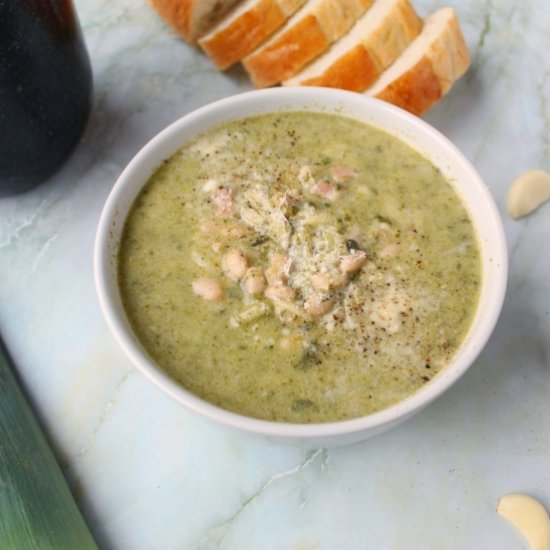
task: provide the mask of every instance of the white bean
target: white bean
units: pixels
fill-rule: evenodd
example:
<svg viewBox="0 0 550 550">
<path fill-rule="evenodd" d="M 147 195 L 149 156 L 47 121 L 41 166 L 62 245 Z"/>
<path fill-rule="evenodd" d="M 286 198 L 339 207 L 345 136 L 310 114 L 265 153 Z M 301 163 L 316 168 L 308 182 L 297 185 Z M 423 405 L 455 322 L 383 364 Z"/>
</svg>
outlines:
<svg viewBox="0 0 550 550">
<path fill-rule="evenodd" d="M 265 291 L 265 296 L 270 299 L 282 301 L 287 302 L 291 302 L 296 298 L 296 294 L 294 290 L 290 287 L 282 285 L 277 286 L 272 286 L 268 287 Z"/>
<path fill-rule="evenodd" d="M 208 301 L 214 302 L 222 300 L 223 295 L 223 289 L 219 282 L 215 279 L 208 277 L 201 277 L 192 281 L 192 288 L 195 294 Z"/>
<path fill-rule="evenodd" d="M 324 291 L 328 291 L 330 287 L 330 277 L 326 274 L 319 273 L 311 276 L 311 283 L 313 287 L 317 290 Z"/>
<path fill-rule="evenodd" d="M 240 250 L 236 249 L 231 249 L 222 257 L 222 268 L 227 277 L 234 281 L 237 281 L 245 275 L 248 266 L 246 258 Z"/>
<path fill-rule="evenodd" d="M 306 299 L 304 303 L 304 310 L 311 315 L 318 316 L 323 315 L 327 313 L 331 310 L 334 305 L 334 301 L 332 298 L 320 296 L 316 294 L 312 294 Z"/>
<path fill-rule="evenodd" d="M 249 268 L 245 274 L 242 283 L 242 287 L 244 291 L 248 294 L 253 295 L 261 294 L 265 290 L 266 286 L 266 282 L 265 278 L 261 269 L 257 268 Z"/>
<path fill-rule="evenodd" d="M 235 238 L 241 238 L 245 236 L 249 231 L 248 227 L 246 225 L 242 224 L 237 224 L 228 229 L 226 232 L 230 237 Z"/>
<path fill-rule="evenodd" d="M 272 256 L 270 260 L 270 266 L 265 272 L 265 276 L 267 280 L 270 285 L 282 284 L 282 283 L 286 282 L 287 276 L 286 272 L 289 268 L 289 258 L 285 255 L 276 253 Z"/>
<path fill-rule="evenodd" d="M 356 250 L 343 258 L 341 261 L 340 266 L 341 271 L 345 273 L 353 273 L 357 271 L 366 263 L 367 259 L 367 255 L 364 251 Z"/>
</svg>

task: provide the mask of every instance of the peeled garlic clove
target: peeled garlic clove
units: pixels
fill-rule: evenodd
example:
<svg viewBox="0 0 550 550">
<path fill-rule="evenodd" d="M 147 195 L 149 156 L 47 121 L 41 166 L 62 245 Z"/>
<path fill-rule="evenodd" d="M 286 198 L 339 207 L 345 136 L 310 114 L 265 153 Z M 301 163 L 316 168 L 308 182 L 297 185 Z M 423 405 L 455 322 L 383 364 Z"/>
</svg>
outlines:
<svg viewBox="0 0 550 550">
<path fill-rule="evenodd" d="M 515 219 L 528 214 L 535 210 L 546 201 L 550 199 L 550 174 L 541 170 L 533 170 L 524 173 L 514 180 L 508 192 L 507 208 L 510 216 Z"/>
<path fill-rule="evenodd" d="M 542 505 L 536 500 L 528 495 L 518 494 L 509 494 L 500 498 L 497 508 L 497 512 L 502 516 L 509 521 L 520 531 L 530 544 L 532 550 L 550 550 L 550 519 L 548 513 Z"/>
</svg>

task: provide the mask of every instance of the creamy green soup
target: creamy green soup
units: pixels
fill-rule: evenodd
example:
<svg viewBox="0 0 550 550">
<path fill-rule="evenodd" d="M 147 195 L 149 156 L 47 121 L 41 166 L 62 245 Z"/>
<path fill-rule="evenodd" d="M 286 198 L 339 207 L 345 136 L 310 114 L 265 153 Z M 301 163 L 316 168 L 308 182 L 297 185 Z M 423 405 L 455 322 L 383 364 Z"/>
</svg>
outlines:
<svg viewBox="0 0 550 550">
<path fill-rule="evenodd" d="M 357 121 L 334 115 L 295 112 L 259 116 L 230 122 L 206 132 L 182 148 L 156 171 L 136 200 L 126 222 L 119 253 L 119 282 L 125 308 L 133 329 L 154 361 L 181 385 L 207 401 L 234 412 L 263 419 L 300 423 L 338 421 L 376 412 L 416 392 L 447 365 L 466 336 L 477 306 L 481 281 L 480 254 L 475 231 L 463 203 L 439 171 L 428 160 L 391 135 Z"/>
</svg>

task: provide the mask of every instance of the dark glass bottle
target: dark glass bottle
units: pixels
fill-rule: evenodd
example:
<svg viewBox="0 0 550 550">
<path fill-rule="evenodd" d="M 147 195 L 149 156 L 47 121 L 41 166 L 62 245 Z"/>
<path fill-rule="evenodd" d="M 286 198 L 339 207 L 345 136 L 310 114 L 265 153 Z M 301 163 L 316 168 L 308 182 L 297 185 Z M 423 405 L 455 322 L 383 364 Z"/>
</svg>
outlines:
<svg viewBox="0 0 550 550">
<path fill-rule="evenodd" d="M 82 134 L 90 111 L 92 90 L 92 76 L 90 63 L 73 5 L 71 0 L 0 0 L 0 196 L 7 196 L 28 190 L 51 176 L 69 156 Z"/>
</svg>

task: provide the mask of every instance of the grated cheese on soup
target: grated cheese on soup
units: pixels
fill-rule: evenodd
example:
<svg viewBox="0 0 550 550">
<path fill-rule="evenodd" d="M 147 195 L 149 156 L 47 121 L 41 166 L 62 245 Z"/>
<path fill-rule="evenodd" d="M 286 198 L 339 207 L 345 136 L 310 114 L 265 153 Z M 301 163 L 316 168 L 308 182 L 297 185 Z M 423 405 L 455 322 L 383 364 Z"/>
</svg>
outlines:
<svg viewBox="0 0 550 550">
<path fill-rule="evenodd" d="M 159 168 L 136 200 L 126 223 L 119 254 L 120 287 L 127 313 L 137 335 L 156 363 L 185 387 L 209 402 L 239 413 L 265 419 L 292 422 L 326 422 L 352 418 L 378 411 L 416 392 L 447 365 L 465 337 L 477 305 L 481 279 L 479 250 L 474 229 L 460 198 L 431 163 L 396 138 L 357 121 L 338 116 L 302 112 L 265 115 L 226 123 L 197 137 Z"/>
</svg>

